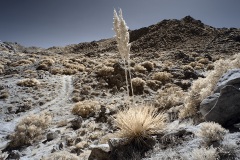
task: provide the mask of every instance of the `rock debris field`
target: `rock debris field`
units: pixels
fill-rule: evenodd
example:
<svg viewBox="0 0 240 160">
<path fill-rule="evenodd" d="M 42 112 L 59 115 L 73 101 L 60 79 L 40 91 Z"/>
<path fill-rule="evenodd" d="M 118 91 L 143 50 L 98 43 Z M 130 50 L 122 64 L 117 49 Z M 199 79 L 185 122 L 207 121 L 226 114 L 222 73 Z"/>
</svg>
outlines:
<svg viewBox="0 0 240 160">
<path fill-rule="evenodd" d="M 124 66 L 117 49 L 117 44 L 114 38 L 70 45 L 63 47 L 52 47 L 47 49 L 36 47 L 25 47 L 13 42 L 0 42 L 0 160 L 10 159 L 31 160 L 53 160 L 57 159 L 86 160 L 134 160 L 143 159 L 148 160 L 189 159 L 230 160 L 240 159 L 240 53 L 240 28 L 215 28 L 207 25 L 189 16 L 178 20 L 164 20 L 151 26 L 129 31 L 131 44 L 130 61 L 130 68 L 134 95 L 128 96 L 127 91 Z M 145 105 L 154 108 L 154 112 L 144 108 Z M 148 115 L 154 119 L 149 119 Z"/>
</svg>

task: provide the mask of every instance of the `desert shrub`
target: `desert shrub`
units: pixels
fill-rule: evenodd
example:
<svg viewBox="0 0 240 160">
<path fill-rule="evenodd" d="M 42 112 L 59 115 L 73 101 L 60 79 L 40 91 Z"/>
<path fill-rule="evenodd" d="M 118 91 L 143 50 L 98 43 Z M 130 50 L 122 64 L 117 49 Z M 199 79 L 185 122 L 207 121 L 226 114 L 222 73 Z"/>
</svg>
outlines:
<svg viewBox="0 0 240 160">
<path fill-rule="evenodd" d="M 17 83 L 17 85 L 21 86 L 30 87 L 36 86 L 40 85 L 40 83 L 37 79 L 33 78 L 27 78 L 25 79 L 19 80 Z"/>
<path fill-rule="evenodd" d="M 197 62 L 192 62 L 188 64 L 190 65 L 190 66 L 194 68 L 196 65 L 197 67 Z"/>
<path fill-rule="evenodd" d="M 204 64 L 208 64 L 209 62 L 208 58 L 200 58 L 202 59 L 198 60 L 198 63 Z"/>
<path fill-rule="evenodd" d="M 145 73 L 146 72 L 146 68 L 139 64 L 138 64 L 134 66 L 134 70 L 137 72 L 141 73 Z"/>
<path fill-rule="evenodd" d="M 181 68 L 185 71 L 188 71 L 186 70 L 193 71 L 194 70 L 192 66 L 190 65 L 185 65 Z"/>
<path fill-rule="evenodd" d="M 108 76 L 113 74 L 114 70 L 114 68 L 112 67 L 104 66 L 98 70 L 97 73 L 99 76 Z"/>
<path fill-rule="evenodd" d="M 58 151 L 60 152 L 56 152 L 52 153 L 46 157 L 44 157 L 40 160 L 80 160 L 80 157 L 77 156 L 73 154 L 66 151 Z"/>
<path fill-rule="evenodd" d="M 183 98 L 185 94 L 181 88 L 176 86 L 172 86 L 167 88 L 158 90 L 158 92 L 156 98 L 156 105 L 158 108 L 167 109 L 171 108 L 171 107 L 180 105 L 182 104 L 184 99 Z"/>
<path fill-rule="evenodd" d="M 77 73 L 78 71 L 75 69 L 66 68 L 62 69 L 62 74 L 67 75 L 73 75 Z"/>
<path fill-rule="evenodd" d="M 145 138 L 149 138 L 152 134 L 155 134 L 160 132 L 164 129 L 166 120 L 166 115 L 162 113 L 158 113 L 154 107 L 152 106 L 147 105 L 143 105 L 141 106 L 133 106 L 129 108 L 126 108 L 118 112 L 115 117 L 115 123 L 119 130 L 117 134 L 120 137 L 126 138 L 130 140 L 134 140 L 141 141 Z"/>
<path fill-rule="evenodd" d="M 51 73 L 55 75 L 58 74 L 62 74 L 63 70 L 62 72 L 62 68 L 58 67 L 53 68 L 51 69 Z"/>
<path fill-rule="evenodd" d="M 185 153 L 184 158 L 184 159 L 191 160 L 217 160 L 219 157 L 217 151 L 217 149 L 212 147 L 208 148 L 200 147 L 202 148 L 197 148 L 193 150 L 193 151 L 189 153 Z"/>
<path fill-rule="evenodd" d="M 204 69 L 204 64 L 199 63 L 198 62 L 194 68 L 196 70 Z"/>
<path fill-rule="evenodd" d="M 67 68 L 76 70 L 80 71 L 84 71 L 85 70 L 85 66 L 82 64 L 75 64 L 67 63 L 62 64 Z"/>
<path fill-rule="evenodd" d="M 75 104 L 72 110 L 72 113 L 76 115 L 83 116 L 81 117 L 86 118 L 95 114 L 95 112 L 99 110 L 100 108 L 100 106 L 98 102 L 96 101 L 88 100 L 84 100 L 86 101 L 82 101 Z"/>
<path fill-rule="evenodd" d="M 142 66 L 148 70 L 146 71 L 152 71 L 154 68 L 154 64 L 153 63 L 149 61 L 144 61 L 146 62 L 141 63 Z"/>
<path fill-rule="evenodd" d="M 200 130 L 195 134 L 199 137 L 202 138 L 207 145 L 211 145 L 213 143 L 211 142 L 216 142 L 216 141 L 218 142 L 223 140 L 224 138 L 224 136 L 228 131 L 222 127 L 222 126 L 217 123 L 213 122 L 205 122 L 201 124 L 199 125 L 201 125 Z"/>
<path fill-rule="evenodd" d="M 27 59 L 33 63 L 36 62 L 36 59 L 34 58 L 29 58 Z"/>
<path fill-rule="evenodd" d="M 55 62 L 53 59 L 47 58 L 42 60 L 38 63 L 40 64 L 44 64 L 48 66 L 52 66 Z"/>
<path fill-rule="evenodd" d="M 135 78 L 134 78 L 130 81 L 132 81 L 133 90 L 134 94 L 142 94 L 144 89 L 144 87 L 146 83 L 142 78 L 137 77 Z"/>
<path fill-rule="evenodd" d="M 24 60 L 20 60 L 16 62 L 11 63 L 10 66 L 17 67 L 18 66 L 22 66 L 32 64 L 32 61 L 23 59 Z"/>
<path fill-rule="evenodd" d="M 15 134 L 14 132 L 11 136 L 10 134 L 10 141 L 11 139 L 9 146 L 15 148 L 15 147 L 19 147 L 25 145 L 29 145 L 38 140 L 43 133 L 44 131 L 49 125 L 52 119 L 52 117 L 48 114 L 44 113 L 42 114 L 30 115 L 21 120 L 17 125 L 15 129 Z"/>
<path fill-rule="evenodd" d="M 147 80 L 146 83 L 147 86 L 153 90 L 156 91 L 160 88 L 161 88 L 162 84 L 162 82 L 161 81 L 153 80 Z"/>
<path fill-rule="evenodd" d="M 227 72 L 227 70 L 231 69 L 238 68 L 240 67 L 240 62 L 239 64 L 240 58 L 240 54 L 237 54 L 233 56 L 233 60 L 228 59 L 224 60 L 220 59 L 214 63 L 214 70 L 210 71 L 207 75 L 206 78 L 200 78 L 193 82 L 193 83 L 184 102 L 185 104 L 184 108 L 180 112 L 179 116 L 181 119 L 194 116 L 197 112 L 199 108 L 201 101 L 211 94 L 218 81 L 223 74 Z"/>
<path fill-rule="evenodd" d="M 164 71 L 165 72 L 158 72 L 154 74 L 153 73 L 152 79 L 155 80 L 161 81 L 163 83 L 169 82 L 171 80 L 172 76 L 172 74 Z"/>
<path fill-rule="evenodd" d="M 39 61 L 38 65 L 36 69 L 39 70 L 43 70 L 48 71 L 53 64 L 55 63 L 53 59 L 47 58 L 45 59 L 44 59 L 40 61 Z"/>
<path fill-rule="evenodd" d="M 3 91 L 1 91 L 0 94 L 0 99 L 5 99 L 9 97 L 9 93 L 5 90 Z"/>
<path fill-rule="evenodd" d="M 207 70 L 213 70 L 214 69 L 214 65 L 212 64 L 208 64 L 207 66 Z"/>
<path fill-rule="evenodd" d="M 118 60 L 116 59 L 107 59 L 103 61 L 103 63 L 104 65 L 112 67 L 115 63 L 118 63 Z"/>
</svg>

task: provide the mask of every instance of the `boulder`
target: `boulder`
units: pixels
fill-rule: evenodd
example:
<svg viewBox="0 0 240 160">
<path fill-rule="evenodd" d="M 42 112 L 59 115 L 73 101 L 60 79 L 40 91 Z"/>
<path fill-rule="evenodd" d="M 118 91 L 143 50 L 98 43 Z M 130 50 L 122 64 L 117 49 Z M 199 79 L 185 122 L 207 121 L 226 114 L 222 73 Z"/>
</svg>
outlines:
<svg viewBox="0 0 240 160">
<path fill-rule="evenodd" d="M 224 126 L 224 127 L 228 127 L 233 125 L 236 123 L 240 122 L 240 73 L 240 69 L 233 69 L 235 70 L 230 70 L 220 78 L 219 82 L 217 84 L 213 95 L 211 95 L 202 101 L 200 105 L 200 111 L 201 113 L 204 117 L 206 121 L 211 121 L 216 122 Z"/>
<path fill-rule="evenodd" d="M 219 80 L 214 90 L 214 93 L 219 93 L 222 88 L 227 85 L 232 85 L 238 88 L 240 87 L 240 69 L 234 69 L 227 71 Z"/>
</svg>

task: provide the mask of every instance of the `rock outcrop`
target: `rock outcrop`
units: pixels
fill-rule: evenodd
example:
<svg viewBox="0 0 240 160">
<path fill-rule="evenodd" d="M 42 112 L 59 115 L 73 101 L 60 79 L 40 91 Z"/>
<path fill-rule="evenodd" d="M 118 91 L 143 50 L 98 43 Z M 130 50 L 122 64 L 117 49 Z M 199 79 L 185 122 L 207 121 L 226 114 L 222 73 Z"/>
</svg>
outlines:
<svg viewBox="0 0 240 160">
<path fill-rule="evenodd" d="M 230 70 L 222 76 L 217 84 L 213 95 L 210 96 L 203 100 L 200 105 L 200 111 L 204 117 L 206 121 L 213 121 L 218 123 L 224 126 L 231 126 L 235 124 L 236 123 L 240 122 L 240 69 L 232 69 L 234 70 Z"/>
</svg>

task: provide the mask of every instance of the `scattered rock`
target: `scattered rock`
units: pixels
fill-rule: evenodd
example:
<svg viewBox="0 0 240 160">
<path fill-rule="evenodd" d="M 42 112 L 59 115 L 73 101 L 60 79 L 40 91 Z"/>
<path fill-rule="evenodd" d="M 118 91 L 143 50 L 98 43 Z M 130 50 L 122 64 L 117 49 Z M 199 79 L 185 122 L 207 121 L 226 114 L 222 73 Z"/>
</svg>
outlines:
<svg viewBox="0 0 240 160">
<path fill-rule="evenodd" d="M 125 138 L 110 138 L 108 142 L 111 151 L 110 154 L 110 158 L 112 159 L 119 160 L 126 159 L 130 159 L 138 157 L 137 159 L 139 159 L 144 156 L 144 155 L 148 150 L 152 149 L 156 142 L 155 139 L 151 138 L 146 138 L 141 142 L 133 140 L 131 141 Z"/>
<path fill-rule="evenodd" d="M 81 116 L 77 116 L 79 117 L 72 119 L 74 120 L 69 121 L 71 122 L 71 127 L 75 130 L 79 129 L 80 128 L 81 128 L 83 120 Z"/>
<path fill-rule="evenodd" d="M 48 133 L 47 134 L 47 141 L 52 141 L 52 140 L 57 138 L 58 136 L 59 135 L 55 132 L 50 132 Z"/>
<path fill-rule="evenodd" d="M 88 159 L 89 160 L 111 160 L 110 157 L 110 148 L 108 144 L 101 144 L 99 145 L 91 145 L 90 148 L 92 150 L 90 155 Z"/>
<path fill-rule="evenodd" d="M 20 152 L 16 150 L 12 150 L 12 152 L 11 150 L 7 158 L 7 159 L 14 160 L 20 160 L 20 158 L 22 155 Z"/>
</svg>

